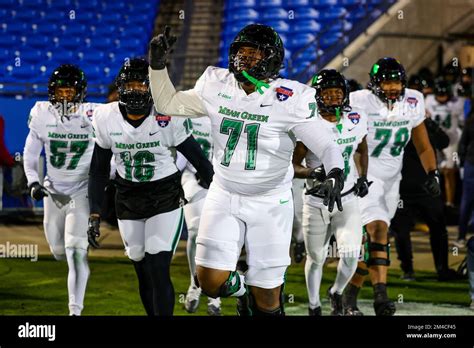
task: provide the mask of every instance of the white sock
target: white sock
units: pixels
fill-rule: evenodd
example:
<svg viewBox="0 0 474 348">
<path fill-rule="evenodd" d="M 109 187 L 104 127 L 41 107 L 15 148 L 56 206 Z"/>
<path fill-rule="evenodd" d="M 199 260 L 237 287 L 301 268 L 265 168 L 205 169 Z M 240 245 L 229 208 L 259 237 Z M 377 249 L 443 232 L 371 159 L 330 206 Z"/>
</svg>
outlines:
<svg viewBox="0 0 474 348">
<path fill-rule="evenodd" d="M 338 264 L 336 278 L 334 283 L 330 290 L 331 294 L 337 293 L 338 294 L 342 294 L 342 293 L 356 271 L 358 260 L 357 258 L 349 257 L 341 257 Z"/>
<path fill-rule="evenodd" d="M 316 264 L 308 254 L 307 256 L 305 266 L 305 275 L 308 294 L 309 302 L 309 308 L 314 309 L 321 306 L 320 297 L 320 293 L 319 295 L 321 282 L 324 262 L 320 264 Z"/>
<path fill-rule="evenodd" d="M 69 271 L 68 274 L 68 282 L 69 303 L 70 315 L 80 315 L 82 311 L 87 283 L 90 273 L 87 257 L 87 250 L 75 248 L 66 248 L 66 254 Z"/>
<path fill-rule="evenodd" d="M 191 286 L 196 287 L 194 276 L 196 273 L 195 254 L 196 256 L 196 236 L 192 234 L 188 231 L 188 238 L 186 246 L 186 250 L 189 267 L 190 273 L 190 282 Z"/>
</svg>

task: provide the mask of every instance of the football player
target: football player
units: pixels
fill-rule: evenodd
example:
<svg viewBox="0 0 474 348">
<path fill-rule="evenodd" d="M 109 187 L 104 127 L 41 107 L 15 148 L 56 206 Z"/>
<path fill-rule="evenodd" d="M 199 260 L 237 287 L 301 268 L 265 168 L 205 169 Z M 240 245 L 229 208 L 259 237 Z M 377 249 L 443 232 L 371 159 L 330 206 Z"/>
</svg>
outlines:
<svg viewBox="0 0 474 348">
<path fill-rule="evenodd" d="M 319 294 L 323 268 L 328 252 L 328 247 L 331 236 L 335 236 L 339 258 L 336 280 L 328 292 L 332 310 L 330 315 L 343 315 L 342 296 L 343 291 L 355 272 L 359 256 L 362 239 L 362 223 L 357 196 L 364 197 L 368 192 L 369 185 L 367 179 L 368 155 L 366 138 L 367 132 L 367 117 L 364 111 L 349 106 L 349 99 L 350 87 L 344 76 L 335 70 L 321 70 L 311 81 L 315 91 L 318 110 L 317 117 L 321 117 L 327 132 L 333 134 L 343 156 L 345 165 L 344 172 L 345 181 L 342 201 L 344 208 L 343 212 L 335 211 L 330 213 L 324 205 L 322 199 L 310 194 L 305 195 L 303 210 L 303 231 L 307 253 L 305 268 L 306 283 L 309 297 L 309 315 L 321 315 L 321 306 Z M 324 181 L 325 175 L 321 160 L 302 143 L 298 141 L 293 156 L 293 163 L 296 177 L 307 179 L 306 187 L 309 194 L 318 183 Z M 355 152 L 360 154 L 357 158 L 359 164 L 356 168 L 354 158 Z M 301 164 L 304 158 L 306 162 L 306 167 Z M 361 171 L 357 174 L 357 167 Z"/>
<path fill-rule="evenodd" d="M 368 117 L 368 131 L 367 139 L 369 155 L 368 181 L 373 181 L 369 194 L 359 200 L 363 223 L 367 232 L 369 257 L 366 264 L 361 262 L 350 284 L 346 287 L 343 299 L 346 315 L 360 315 L 356 302 L 357 295 L 366 275 L 370 272 L 370 276 L 374 291 L 374 308 L 376 315 L 393 315 L 396 310 L 395 305 L 387 296 L 387 269 L 390 264 L 389 253 L 388 227 L 399 203 L 399 186 L 404 148 L 411 136 L 422 164 L 428 175 L 424 185 L 428 192 L 434 196 L 440 193 L 439 179 L 434 152 L 429 141 L 424 123 L 425 111 L 423 95 L 419 92 L 406 87 L 406 76 L 404 66 L 394 58 L 386 57 L 378 60 L 370 69 L 370 90 L 357 91 L 350 94 L 350 105 L 364 110 Z"/>
<path fill-rule="evenodd" d="M 67 260 L 69 270 L 68 277 L 69 311 L 70 315 L 81 315 L 87 283 L 90 273 L 87 256 L 88 251 L 87 232 L 89 205 L 87 198 L 88 171 L 93 149 L 92 125 L 91 120 L 94 109 L 100 104 L 85 103 L 87 82 L 84 72 L 75 65 L 61 65 L 53 71 L 48 84 L 48 101 L 36 102 L 30 113 L 28 124 L 29 130 L 24 150 L 24 167 L 30 194 L 35 201 L 44 200 L 44 230 L 51 252 L 57 260 Z M 39 176 L 39 157 L 43 148 L 45 149 L 47 174 L 42 183 Z"/>
<path fill-rule="evenodd" d="M 132 260 L 138 279 L 140 296 L 146 312 L 150 316 L 154 315 L 169 316 L 173 314 L 175 299 L 173 286 L 170 277 L 170 264 L 182 231 L 184 196 L 181 184 L 181 174 L 177 168 L 170 148 L 174 147 L 190 161 L 199 173 L 203 182 L 209 185 L 213 174 L 212 166 L 202 153 L 199 145 L 193 138 L 181 120 L 159 114 L 154 110 L 148 82 L 148 63 L 142 59 L 132 59 L 123 65 L 116 80 L 119 94 L 119 101 L 102 105 L 94 111 L 94 118 L 95 145 L 91 163 L 89 188 L 90 212 L 88 235 L 90 245 L 95 248 L 99 247 L 101 205 L 110 169 L 110 160 L 114 155 L 117 171 L 114 181 L 117 190 L 115 199 L 119 230 L 125 246 L 128 257 Z"/>
<path fill-rule="evenodd" d="M 195 255 L 196 253 L 196 240 L 205 197 L 206 197 L 208 186 L 203 183 L 193 166 L 178 151 L 177 165 L 180 170 L 182 167 L 182 184 L 185 196 L 188 203 L 184 206 L 184 214 L 188 232 L 188 237 L 186 247 L 188 261 L 190 272 L 190 284 L 185 299 L 185 308 L 187 312 L 192 313 L 196 312 L 200 302 L 201 290 L 196 284 L 194 277 L 196 273 Z M 211 124 L 208 116 L 193 120 L 189 119 L 184 124 L 192 129 L 192 135 L 201 146 L 203 152 L 208 160 L 212 160 L 212 151 Z M 208 314 L 212 316 L 217 316 L 221 315 L 221 303 L 220 298 L 214 298 L 208 297 Z"/>
<path fill-rule="evenodd" d="M 450 141 L 448 146 L 440 152 L 440 165 L 441 171 L 444 177 L 446 201 L 448 207 L 454 207 L 454 203 L 456 187 L 456 172 L 459 165 L 459 160 L 457 156 L 457 151 L 459 140 L 461 135 L 461 131 L 459 127 L 459 122 L 463 117 L 463 111 L 462 106 L 452 94 L 452 87 L 444 79 L 439 79 L 435 81 L 434 90 L 434 94 L 426 96 L 425 102 L 427 113 L 441 128 L 449 137 Z"/>
<path fill-rule="evenodd" d="M 253 24 L 245 27 L 239 32 L 230 47 L 229 69 L 209 66 L 191 90 L 176 92 L 166 71 L 166 58 L 176 38 L 170 35 L 170 27 L 150 42 L 150 79 L 154 104 L 158 111 L 174 116 L 191 117 L 210 116 L 214 146 L 213 164 L 216 174 L 205 201 L 198 234 L 196 255 L 197 277 L 203 292 L 212 297 L 238 297 L 238 313 L 242 315 L 284 315 L 283 302 L 283 289 L 285 273 L 290 261 L 289 253 L 294 212 L 291 188 L 294 171 L 291 162 L 295 138 L 298 138 L 322 160 L 328 173 L 320 189 L 331 212 L 336 201 L 339 210 L 343 210 L 339 195 L 343 187 L 343 160 L 338 147 L 315 116 L 316 108 L 313 89 L 299 82 L 278 78 L 284 56 L 284 48 L 280 37 L 271 27 L 259 24 Z M 244 243 L 247 254 L 248 269 L 244 276 L 236 271 L 236 264 Z"/>
</svg>

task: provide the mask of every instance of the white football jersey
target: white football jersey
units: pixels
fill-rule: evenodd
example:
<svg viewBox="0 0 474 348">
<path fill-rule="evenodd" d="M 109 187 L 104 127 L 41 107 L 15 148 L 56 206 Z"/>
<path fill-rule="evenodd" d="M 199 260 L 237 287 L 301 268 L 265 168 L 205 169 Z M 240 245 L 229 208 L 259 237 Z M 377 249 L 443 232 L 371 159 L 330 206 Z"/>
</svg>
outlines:
<svg viewBox="0 0 474 348">
<path fill-rule="evenodd" d="M 264 88 L 264 94 L 256 92 L 247 95 L 227 68 L 208 67 L 196 83 L 194 90 L 201 100 L 210 118 L 214 143 L 213 164 L 215 173 L 214 181 L 227 191 L 245 195 L 267 194 L 290 189 L 294 173 L 291 161 L 296 139 L 290 131 L 298 123 L 322 122 L 316 116 L 315 90 L 310 87 L 296 81 L 278 78 L 269 82 L 269 88 Z M 321 147 L 332 140 L 319 135 Z"/>
<path fill-rule="evenodd" d="M 359 177 L 354 159 L 354 155 L 359 145 L 367 134 L 367 116 L 364 110 L 355 108 L 348 112 L 344 112 L 340 124 L 342 127 L 340 132 L 337 128 L 336 123 L 327 121 L 318 115 L 321 119 L 328 132 L 332 133 L 334 137 L 334 141 L 338 144 L 344 159 L 344 175 L 345 179 L 343 193 L 349 191 L 354 185 Z M 314 168 L 322 164 L 321 160 L 312 152 L 309 149 L 305 158 L 307 168 Z M 305 201 L 314 206 L 323 207 L 322 199 L 315 196 L 305 195 Z M 355 197 L 352 193 L 341 198 L 343 202 Z M 308 183 L 309 188 L 312 183 Z"/>
<path fill-rule="evenodd" d="M 195 139 L 200 145 L 203 152 L 208 160 L 212 161 L 213 147 L 213 141 L 211 135 L 211 120 L 207 117 L 202 117 L 200 118 L 189 119 L 189 123 L 192 128 L 192 134 Z"/>
<path fill-rule="evenodd" d="M 387 105 L 380 100 L 377 96 L 367 89 L 353 92 L 350 95 L 350 105 L 362 109 L 366 112 L 368 119 L 368 132 L 367 139 L 369 154 L 369 161 L 368 176 L 373 176 L 380 179 L 386 179 L 400 177 L 403 160 L 404 148 L 410 139 L 412 129 L 421 124 L 425 118 L 425 109 L 423 95 L 419 92 L 415 90 L 406 88 L 403 100 L 395 102 L 392 110 L 388 110 Z"/>
<path fill-rule="evenodd" d="M 120 111 L 118 101 L 113 103 L 105 104 L 95 109 L 93 122 L 96 142 L 101 147 L 105 149 L 111 149 L 114 155 L 118 175 L 123 179 L 135 182 L 144 182 L 160 180 L 178 171 L 170 147 L 174 147 L 182 143 L 190 134 L 190 130 L 183 124 L 188 120 L 160 115 L 153 109 L 150 114 L 139 127 L 135 128 L 124 119 Z"/>
<path fill-rule="evenodd" d="M 463 116 L 463 107 L 462 103 L 459 103 L 459 99 L 455 98 L 444 104 L 439 103 L 436 99 L 434 95 L 428 95 L 425 100 L 425 104 L 428 115 L 446 132 L 450 139 L 450 145 L 455 144 L 459 141 L 460 135 L 459 121 Z"/>
<path fill-rule="evenodd" d="M 61 117 L 55 107 L 50 102 L 42 101 L 35 104 L 30 113 L 28 123 L 30 130 L 34 131 L 44 144 L 47 168 L 47 178 L 50 182 L 57 183 L 67 183 L 80 182 L 88 179 L 88 175 L 94 144 L 92 135 L 93 131 L 92 124 L 93 111 L 101 104 L 89 103 L 82 103 L 76 111 L 68 117 Z"/>
</svg>

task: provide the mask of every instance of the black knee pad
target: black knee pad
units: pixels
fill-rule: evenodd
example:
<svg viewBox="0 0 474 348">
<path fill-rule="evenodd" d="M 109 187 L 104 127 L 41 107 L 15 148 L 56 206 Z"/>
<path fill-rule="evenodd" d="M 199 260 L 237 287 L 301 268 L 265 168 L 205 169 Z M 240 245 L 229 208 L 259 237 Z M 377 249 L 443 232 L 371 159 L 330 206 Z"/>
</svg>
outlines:
<svg viewBox="0 0 474 348">
<path fill-rule="evenodd" d="M 363 269 L 363 268 L 358 267 L 357 266 L 356 271 L 355 273 L 361 275 L 361 276 L 365 276 L 369 274 L 369 271 L 367 269 Z"/>
<path fill-rule="evenodd" d="M 389 266 L 390 264 L 390 243 L 384 244 L 369 242 L 369 258 L 367 264 L 369 266 L 377 265 L 384 266 Z M 386 258 L 378 257 L 373 257 L 371 253 L 376 251 L 387 252 L 387 256 Z"/>
<path fill-rule="evenodd" d="M 243 286 L 246 286 L 242 282 L 241 278 L 238 272 L 236 271 L 232 271 L 229 275 L 228 279 L 222 284 L 216 297 L 222 297 L 224 298 L 232 296 L 235 293 Z"/>
</svg>

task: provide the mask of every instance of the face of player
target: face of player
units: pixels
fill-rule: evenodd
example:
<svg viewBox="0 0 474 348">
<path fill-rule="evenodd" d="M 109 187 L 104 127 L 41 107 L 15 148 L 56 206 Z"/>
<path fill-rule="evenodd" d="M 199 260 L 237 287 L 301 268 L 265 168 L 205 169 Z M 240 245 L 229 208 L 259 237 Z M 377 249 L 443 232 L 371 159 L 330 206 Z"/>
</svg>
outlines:
<svg viewBox="0 0 474 348">
<path fill-rule="evenodd" d="M 237 52 L 236 57 L 234 63 L 236 68 L 238 72 L 247 71 L 253 67 L 261 61 L 264 57 L 264 52 L 254 47 L 242 46 Z"/>
<path fill-rule="evenodd" d="M 424 87 L 422 90 L 422 92 L 425 97 L 430 94 L 433 94 L 433 88 L 431 87 Z"/>
<path fill-rule="evenodd" d="M 138 81 L 132 81 L 125 83 L 125 89 L 127 90 L 131 90 L 143 92 L 147 92 L 149 88 L 144 82 Z"/>
<path fill-rule="evenodd" d="M 401 94 L 403 86 L 401 81 L 383 81 L 380 83 L 380 87 L 383 91 L 387 99 L 396 101 Z"/>
<path fill-rule="evenodd" d="M 344 98 L 344 93 L 341 88 L 326 88 L 321 91 L 321 97 L 323 101 L 326 106 L 341 106 Z"/>
<path fill-rule="evenodd" d="M 56 99 L 57 100 L 63 103 L 63 102 L 67 102 L 67 103 L 71 102 L 74 98 L 76 93 L 76 91 L 75 87 L 56 87 L 55 91 L 55 95 Z"/>
<path fill-rule="evenodd" d="M 447 102 L 448 102 L 449 96 L 447 95 L 436 95 L 435 98 L 439 103 L 443 104 Z"/>
</svg>

